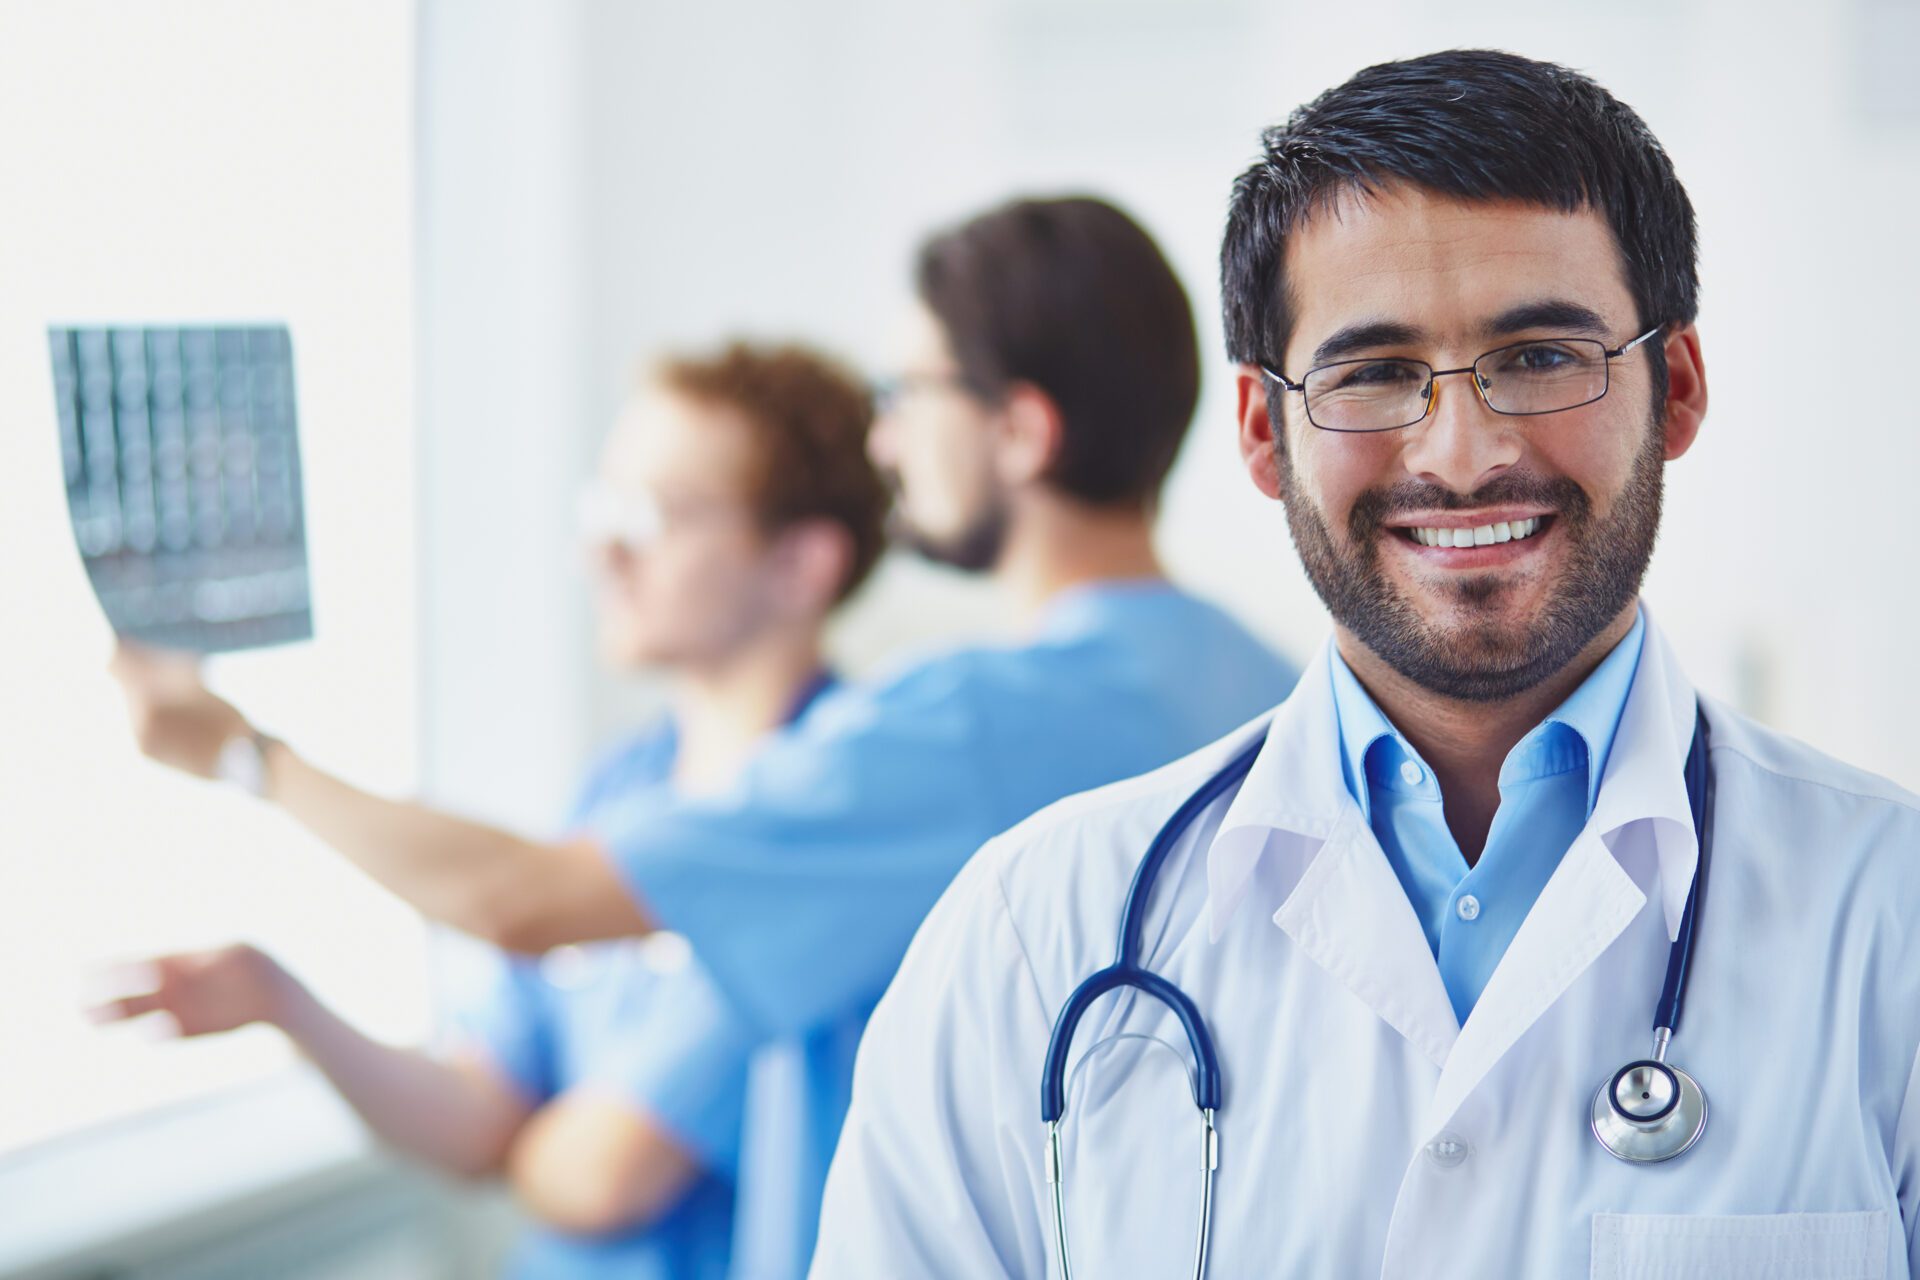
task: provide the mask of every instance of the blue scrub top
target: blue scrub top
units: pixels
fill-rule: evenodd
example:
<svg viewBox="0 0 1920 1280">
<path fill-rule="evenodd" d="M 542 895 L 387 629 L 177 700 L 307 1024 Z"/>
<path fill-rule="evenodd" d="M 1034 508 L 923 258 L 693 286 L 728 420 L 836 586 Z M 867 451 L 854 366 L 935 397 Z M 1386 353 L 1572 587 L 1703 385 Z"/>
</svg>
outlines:
<svg viewBox="0 0 1920 1280">
<path fill-rule="evenodd" d="M 857 1030 L 888 983 L 918 924 L 967 858 L 988 839 L 1063 796 L 1153 769 L 1227 733 L 1286 697 L 1299 673 L 1223 612 L 1160 581 L 1097 584 L 1061 594 L 1026 645 L 965 648 L 919 662 L 871 684 L 839 687 L 821 699 L 803 722 L 758 753 L 725 794 L 681 801 L 657 792 L 631 795 L 611 808 L 599 831 L 616 866 L 649 913 L 686 937 L 755 1037 L 785 1063 L 765 1068 L 757 1058 L 740 1185 L 739 1278 L 803 1275 L 811 1251 L 825 1173 L 846 1110 Z"/>
<path fill-rule="evenodd" d="M 451 1011 L 455 1029 L 537 1105 L 576 1085 L 626 1098 L 700 1159 L 706 1170 L 677 1205 L 650 1227 L 615 1237 L 587 1238 L 534 1227 L 522 1234 L 507 1271 L 518 1278 L 619 1277 L 641 1280 L 720 1280 L 729 1273 L 735 1199 L 734 1182 L 754 1039 L 677 938 L 567 946 L 538 959 L 494 953 L 485 987 Z M 623 744 L 591 772 L 566 824 L 571 831 L 597 831 L 610 806 L 651 790 L 668 794 L 678 735 L 669 721 Z M 808 689 L 794 713 L 799 716 L 826 684 L 824 678 Z"/>
</svg>

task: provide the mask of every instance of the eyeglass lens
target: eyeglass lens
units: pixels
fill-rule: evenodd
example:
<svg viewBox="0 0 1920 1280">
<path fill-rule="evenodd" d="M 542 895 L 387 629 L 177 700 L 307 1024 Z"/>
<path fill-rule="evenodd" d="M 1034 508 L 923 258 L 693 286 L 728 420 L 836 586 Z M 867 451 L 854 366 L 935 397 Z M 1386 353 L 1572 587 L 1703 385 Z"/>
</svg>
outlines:
<svg viewBox="0 0 1920 1280">
<path fill-rule="evenodd" d="M 1607 391 L 1609 367 L 1606 346 L 1597 340 L 1564 338 L 1515 344 L 1481 355 L 1470 370 L 1488 407 L 1501 415 L 1532 415 L 1563 411 L 1597 400 Z M 1314 426 L 1333 431 L 1383 431 L 1411 425 L 1425 417 L 1432 403 L 1434 371 L 1426 362 L 1395 358 L 1336 362 L 1310 371 L 1304 380 L 1306 409 Z"/>
</svg>

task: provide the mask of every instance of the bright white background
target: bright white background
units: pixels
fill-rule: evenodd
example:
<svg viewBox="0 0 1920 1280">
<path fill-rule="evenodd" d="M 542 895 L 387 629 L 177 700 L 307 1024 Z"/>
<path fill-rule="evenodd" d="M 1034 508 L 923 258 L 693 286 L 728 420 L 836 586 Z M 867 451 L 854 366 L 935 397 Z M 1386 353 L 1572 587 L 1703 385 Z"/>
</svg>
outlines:
<svg viewBox="0 0 1920 1280">
<path fill-rule="evenodd" d="M 740 331 L 812 338 L 884 373 L 913 246 L 927 229 L 1014 193 L 1092 190 L 1120 199 L 1158 235 L 1192 291 L 1208 360 L 1205 400 L 1168 495 L 1161 543 L 1176 572 L 1300 655 L 1320 640 L 1325 618 L 1295 565 L 1279 512 L 1256 498 L 1235 463 L 1213 272 L 1228 183 L 1255 153 L 1259 128 L 1365 64 L 1451 45 L 1492 44 L 1586 68 L 1642 112 L 1671 152 L 1700 212 L 1711 417 L 1697 449 L 1669 472 L 1668 522 L 1647 593 L 1702 686 L 1825 748 L 1920 787 L 1920 683 L 1910 673 L 1920 602 L 1907 556 L 1920 415 L 1907 374 L 1920 341 L 1907 300 L 1920 293 L 1920 9 L 1910 0 L 1840 0 L 1820 7 L 1696 0 L 1311 4 L 1253 0 L 997 0 L 945 6 L 850 0 L 693 5 L 617 0 L 422 0 L 416 16 L 399 2 L 0 2 L 0 601 L 0 1010 L 0 1148 L 55 1126 L 256 1073 L 279 1054 L 272 1041 L 157 1049 L 101 1040 L 67 1012 L 71 970 L 96 955 L 245 934 L 272 939 L 357 1018 L 400 1035 L 419 1026 L 415 933 L 404 915 L 267 814 L 134 763 L 100 667 L 108 645 L 66 533 L 40 329 L 51 318 L 286 316 L 295 327 L 320 637 L 312 646 L 220 663 L 215 676 L 263 721 L 355 779 L 531 826 L 554 815 L 586 754 L 652 705 L 653 690 L 593 671 L 571 535 L 572 497 L 638 354 Z M 856 669 L 896 646 L 992 626 L 991 599 L 930 570 L 892 565 L 842 631 Z"/>
<path fill-rule="evenodd" d="M 178 1046 L 89 1027 L 78 1015 L 88 969 L 110 959 L 248 937 L 269 944 L 330 999 L 375 1031 L 416 1036 L 425 1022 L 418 921 L 269 810 L 138 760 L 118 693 L 103 671 L 111 643 L 66 525 L 44 331 L 49 322 L 156 322 L 285 319 L 293 335 L 318 635 L 314 643 L 216 662 L 211 677 L 264 725 L 299 737 L 301 748 L 367 785 L 403 790 L 416 780 L 417 598 L 412 241 L 414 30 L 408 9 L 379 0 L 324 4 L 6 2 L 0 15 L 0 449 L 0 969 L 0 1153 L 67 1129 L 260 1076 L 289 1059 L 284 1043 L 267 1031 Z"/>
</svg>

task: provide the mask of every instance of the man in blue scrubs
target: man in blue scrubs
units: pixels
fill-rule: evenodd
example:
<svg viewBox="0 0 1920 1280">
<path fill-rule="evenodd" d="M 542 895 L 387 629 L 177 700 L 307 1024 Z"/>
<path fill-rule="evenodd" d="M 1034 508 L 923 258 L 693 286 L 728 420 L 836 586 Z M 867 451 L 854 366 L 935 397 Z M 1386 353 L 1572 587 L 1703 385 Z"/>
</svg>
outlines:
<svg viewBox="0 0 1920 1280">
<path fill-rule="evenodd" d="M 853 1043 L 843 1017 L 877 1000 L 920 920 L 978 839 L 1002 830 L 1057 797 L 1152 767 L 1257 711 L 1261 697 L 1289 690 L 1296 674 L 1222 613 L 1169 585 L 1151 547 L 1152 508 L 1194 408 L 1198 384 L 1196 344 L 1185 294 L 1150 238 L 1117 209 L 1093 200 L 1026 201 L 992 211 L 932 239 L 921 251 L 903 368 L 885 387 L 871 451 L 898 483 L 899 536 L 936 561 L 994 575 L 1013 603 L 1018 630 L 1007 642 L 924 658 L 871 685 L 831 694 L 785 743 L 759 756 L 730 795 L 706 804 L 639 804 L 606 831 L 610 856 L 643 912 L 686 935 L 751 1027 L 790 1038 L 756 1060 L 740 1172 L 736 1275 L 799 1275 L 811 1252 L 824 1178 L 849 1100 Z"/>
<path fill-rule="evenodd" d="M 668 928 L 686 936 L 751 1036 L 791 1047 L 780 1116 L 800 1130 L 767 1167 L 741 1169 L 742 1214 L 751 1222 L 785 1216 L 774 1236 L 743 1241 L 744 1274 L 795 1274 L 810 1253 L 824 1171 L 847 1104 L 852 1041 L 844 1021 L 864 1014 L 883 992 L 921 919 L 975 847 L 1056 798 L 1151 769 L 1222 734 L 1287 694 L 1297 674 L 1226 614 L 1169 584 L 1152 548 L 1153 511 L 1198 399 L 1198 348 L 1186 294 L 1150 236 L 1115 207 L 1090 198 L 1011 203 L 935 237 L 921 251 L 907 362 L 888 389 L 872 452 L 897 479 L 904 537 L 940 560 L 993 576 L 1011 603 L 1010 638 L 922 659 L 868 684 L 835 689 L 716 794 L 691 799 L 651 791 L 618 805 L 589 837 L 543 850 L 496 843 L 421 857 L 409 849 L 359 846 L 342 851 L 381 883 L 428 914 L 523 952 Z M 750 1100 L 745 1141 L 751 1163 L 760 1106 Z"/>
<path fill-rule="evenodd" d="M 272 957 L 247 945 L 156 958 L 140 990 L 99 1010 L 104 1019 L 165 1015 L 186 1035 L 214 1034 L 258 1021 L 279 1028 L 387 1145 L 442 1172 L 501 1182 L 526 1218 L 505 1271 L 516 1280 L 723 1280 L 731 1271 L 742 1129 L 758 1048 L 679 938 L 656 934 L 523 957 L 481 947 L 463 954 L 447 990 L 453 1034 L 430 1052 L 378 1042 L 335 1014 Z M 706 793 L 722 788 L 744 759 L 803 720 L 830 684 L 821 637 L 836 607 L 858 589 L 883 552 L 890 494 L 867 452 L 873 406 L 865 382 L 803 347 L 738 344 L 660 360 L 638 385 L 608 437 L 595 480 L 580 494 L 581 542 L 594 590 L 597 648 L 609 671 L 663 676 L 668 710 L 591 769 L 563 826 L 563 844 L 600 833 L 633 795 Z M 340 850 L 383 848 L 459 857 L 492 844 L 550 850 L 537 838 L 358 790 L 279 741 L 263 739 L 239 710 L 205 689 L 190 658 L 126 650 L 115 662 L 143 750 L 202 777 L 223 775 L 223 757 L 252 749 L 272 782 L 259 793 Z M 858 1015 L 848 1015 L 839 1035 L 858 1038 Z"/>
</svg>

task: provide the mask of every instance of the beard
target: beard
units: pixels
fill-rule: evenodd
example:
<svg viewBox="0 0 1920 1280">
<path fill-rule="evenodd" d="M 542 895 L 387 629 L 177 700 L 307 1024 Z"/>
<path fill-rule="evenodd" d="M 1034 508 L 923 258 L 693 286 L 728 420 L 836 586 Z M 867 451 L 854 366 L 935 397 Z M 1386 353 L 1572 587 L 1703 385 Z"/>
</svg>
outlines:
<svg viewBox="0 0 1920 1280">
<path fill-rule="evenodd" d="M 918 527 L 905 515 L 897 479 L 888 477 L 896 495 L 890 522 L 893 541 L 930 561 L 968 573 L 982 573 L 992 570 L 999 562 L 1007 540 L 1011 520 L 1010 507 L 1002 493 L 988 492 L 972 512 L 968 513 L 960 528 L 950 533 L 937 535 Z"/>
<path fill-rule="evenodd" d="M 1336 544 L 1328 521 L 1303 495 L 1285 448 L 1276 449 L 1289 530 L 1309 579 L 1333 618 L 1400 675 L 1429 691 L 1454 700 L 1491 703 L 1518 695 L 1564 669 L 1635 600 L 1653 551 L 1661 515 L 1665 444 L 1656 420 L 1606 518 L 1596 520 L 1590 495 L 1569 478 L 1508 473 L 1467 496 L 1415 480 L 1364 492 L 1355 502 L 1347 519 L 1346 547 Z M 1519 627 L 1502 617 L 1499 607 L 1513 585 L 1496 572 L 1457 575 L 1447 592 L 1467 622 L 1449 627 L 1428 618 L 1390 582 L 1380 563 L 1380 539 L 1395 513 L 1419 510 L 1462 510 L 1510 503 L 1546 507 L 1569 545 L 1565 563 L 1540 614 Z"/>
</svg>

